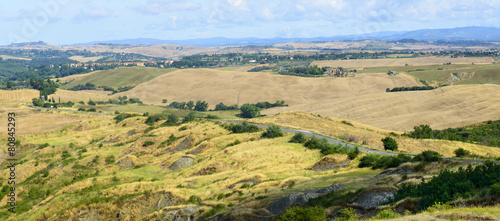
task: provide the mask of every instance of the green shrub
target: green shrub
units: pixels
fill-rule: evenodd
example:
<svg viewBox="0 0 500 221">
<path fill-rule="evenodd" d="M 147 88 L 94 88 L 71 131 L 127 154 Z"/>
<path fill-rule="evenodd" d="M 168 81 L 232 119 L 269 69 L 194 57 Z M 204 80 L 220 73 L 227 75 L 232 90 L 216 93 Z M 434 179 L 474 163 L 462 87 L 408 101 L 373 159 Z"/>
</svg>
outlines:
<svg viewBox="0 0 500 221">
<path fill-rule="evenodd" d="M 384 142 L 383 143 L 384 149 L 387 150 L 396 151 L 398 149 L 398 145 L 396 141 L 391 137 L 386 137 L 380 141 Z"/>
<path fill-rule="evenodd" d="M 340 215 L 339 216 L 337 219 L 337 221 L 354 221 L 359 219 L 360 217 L 360 215 L 356 214 L 354 208 L 344 208 L 340 210 L 339 211 Z"/>
<path fill-rule="evenodd" d="M 295 134 L 291 139 L 289 142 L 294 143 L 305 143 L 307 141 L 307 137 L 304 134 L 300 132 L 296 133 Z"/>
<path fill-rule="evenodd" d="M 326 214 L 323 208 L 319 207 L 320 206 L 303 208 L 296 206 L 294 206 L 285 211 L 277 220 L 278 221 L 326 221 Z"/>
<path fill-rule="evenodd" d="M 379 219 L 392 219 L 400 217 L 400 214 L 396 213 L 393 209 L 387 209 L 383 210 L 374 217 L 372 218 Z"/>
<path fill-rule="evenodd" d="M 155 144 L 155 142 L 151 141 L 145 141 L 142 146 L 145 147 L 150 146 Z"/>
<path fill-rule="evenodd" d="M 456 156 L 457 157 L 461 157 L 465 156 L 470 155 L 471 152 L 462 148 L 459 148 L 454 151 L 454 152 Z"/>
<path fill-rule="evenodd" d="M 424 151 L 420 154 L 419 154 L 412 159 L 415 161 L 420 161 L 433 162 L 440 161 L 438 160 L 442 159 L 442 154 L 441 156 L 438 152 L 427 150 L 428 151 Z"/>
<path fill-rule="evenodd" d="M 250 133 L 259 131 L 259 128 L 256 126 L 251 124 L 246 121 L 244 121 L 240 124 L 237 124 L 229 126 L 228 129 L 234 133 Z"/>
<path fill-rule="evenodd" d="M 105 160 L 105 163 L 108 164 L 113 164 L 115 161 L 115 157 L 112 155 L 108 156 L 107 156 Z"/>
<path fill-rule="evenodd" d="M 260 115 L 260 108 L 257 107 L 257 106 L 250 104 L 245 104 L 240 107 L 241 112 L 241 116 L 245 118 L 254 118 Z"/>
<path fill-rule="evenodd" d="M 283 136 L 283 133 L 279 127 L 273 124 L 272 124 L 265 130 L 267 131 L 263 132 L 262 137 L 267 138 L 274 138 Z"/>
<path fill-rule="evenodd" d="M 196 114 L 193 112 L 189 112 L 183 119 L 183 123 L 190 122 L 196 120 Z"/>
</svg>

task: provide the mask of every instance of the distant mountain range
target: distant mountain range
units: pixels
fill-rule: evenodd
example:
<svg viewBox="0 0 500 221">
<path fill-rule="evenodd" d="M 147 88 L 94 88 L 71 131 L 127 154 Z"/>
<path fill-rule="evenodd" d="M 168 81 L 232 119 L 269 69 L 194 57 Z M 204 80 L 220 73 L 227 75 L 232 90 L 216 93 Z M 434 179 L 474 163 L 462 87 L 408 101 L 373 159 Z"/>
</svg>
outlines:
<svg viewBox="0 0 500 221">
<path fill-rule="evenodd" d="M 181 40 L 164 40 L 148 38 L 127 39 L 123 40 L 100 41 L 78 44 L 87 46 L 97 44 L 112 44 L 135 45 L 146 45 L 165 44 L 186 45 L 210 47 L 221 46 L 231 46 L 264 45 L 268 45 L 291 42 L 318 42 L 325 41 L 348 40 L 390 40 L 411 39 L 428 41 L 443 40 L 447 40 L 454 41 L 459 40 L 482 41 L 500 41 L 500 28 L 488 27 L 459 27 L 461 28 L 439 29 L 425 29 L 412 31 L 394 32 L 379 32 L 366 34 L 350 35 L 344 35 L 325 37 L 301 38 L 226 38 L 222 37 Z"/>
</svg>

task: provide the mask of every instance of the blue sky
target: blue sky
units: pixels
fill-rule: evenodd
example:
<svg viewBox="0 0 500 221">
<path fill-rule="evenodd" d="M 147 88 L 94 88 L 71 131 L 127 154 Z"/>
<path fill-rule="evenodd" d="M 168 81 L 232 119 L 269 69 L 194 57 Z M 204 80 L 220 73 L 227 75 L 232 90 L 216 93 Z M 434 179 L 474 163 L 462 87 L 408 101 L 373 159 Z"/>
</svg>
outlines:
<svg viewBox="0 0 500 221">
<path fill-rule="evenodd" d="M 276 37 L 312 37 L 354 34 L 362 34 L 381 31 L 400 31 L 430 28 L 448 28 L 470 26 L 498 27 L 500 23 L 500 1 L 484 0 L 416 0 L 412 1 L 400 0 L 213 0 L 79 0 L 17 0 L 17 1 L 0 1 L 0 46 L 13 42 L 42 41 L 58 45 L 105 40 L 117 40 L 135 38 L 152 38 L 172 40 L 218 37 L 238 38 L 247 37 L 269 38 Z"/>
</svg>

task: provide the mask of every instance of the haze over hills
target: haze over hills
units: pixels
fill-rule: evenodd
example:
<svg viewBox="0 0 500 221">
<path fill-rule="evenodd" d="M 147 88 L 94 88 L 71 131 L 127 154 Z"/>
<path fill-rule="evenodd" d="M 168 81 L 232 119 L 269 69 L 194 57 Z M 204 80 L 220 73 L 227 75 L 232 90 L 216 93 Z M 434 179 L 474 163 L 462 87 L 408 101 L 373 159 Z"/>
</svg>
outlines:
<svg viewBox="0 0 500 221">
<path fill-rule="evenodd" d="M 488 27 L 458 27 L 460 28 L 438 29 L 425 29 L 403 32 L 380 32 L 351 35 L 339 35 L 327 37 L 297 38 L 284 38 L 280 37 L 272 38 L 257 38 L 253 37 L 247 38 L 227 38 L 223 37 L 191 39 L 183 40 L 164 40 L 149 38 L 142 38 L 118 40 L 98 41 L 78 44 L 88 46 L 96 44 L 115 44 L 138 45 L 172 44 L 179 45 L 187 45 L 209 47 L 239 45 L 268 45 L 291 42 L 311 42 L 326 41 L 349 40 L 397 40 L 404 39 L 427 40 L 460 40 L 483 41 L 500 41 L 500 28 Z"/>
</svg>

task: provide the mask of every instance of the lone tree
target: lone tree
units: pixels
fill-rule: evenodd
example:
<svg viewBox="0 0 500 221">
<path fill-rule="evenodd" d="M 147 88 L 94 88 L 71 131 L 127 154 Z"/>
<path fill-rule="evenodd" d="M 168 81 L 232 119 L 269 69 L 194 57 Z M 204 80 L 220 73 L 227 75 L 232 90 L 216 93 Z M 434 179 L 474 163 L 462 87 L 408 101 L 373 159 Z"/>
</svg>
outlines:
<svg viewBox="0 0 500 221">
<path fill-rule="evenodd" d="M 241 116 L 245 118 L 252 118 L 256 117 L 260 115 L 260 110 L 257 106 L 249 104 L 246 104 L 242 105 L 240 109 L 241 109 Z"/>
<path fill-rule="evenodd" d="M 279 127 L 273 124 L 272 124 L 265 130 L 267 131 L 263 132 L 262 137 L 267 138 L 274 138 L 283 136 L 283 133 Z"/>
<path fill-rule="evenodd" d="M 398 149 L 398 145 L 396 141 L 392 138 L 390 137 L 386 137 L 380 141 L 384 142 L 383 143 L 384 149 L 387 150 L 396 151 Z"/>
</svg>

